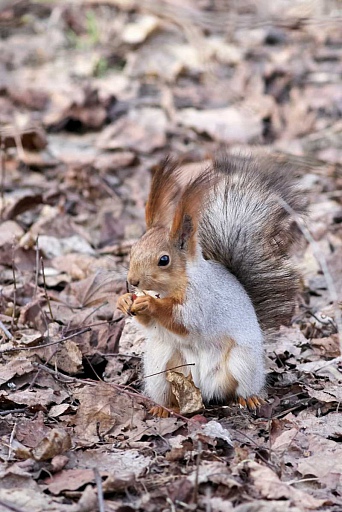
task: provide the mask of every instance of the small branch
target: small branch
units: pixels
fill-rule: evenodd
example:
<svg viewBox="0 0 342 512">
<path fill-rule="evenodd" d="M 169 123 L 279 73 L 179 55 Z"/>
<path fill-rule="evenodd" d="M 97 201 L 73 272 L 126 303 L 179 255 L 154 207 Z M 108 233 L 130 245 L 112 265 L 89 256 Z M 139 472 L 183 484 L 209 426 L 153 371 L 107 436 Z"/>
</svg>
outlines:
<svg viewBox="0 0 342 512">
<path fill-rule="evenodd" d="M 83 334 L 83 333 L 91 331 L 91 327 L 89 327 L 82 329 L 82 330 L 60 339 L 50 343 L 45 344 L 40 346 L 24 347 L 19 347 L 2 350 L 0 348 L 0 354 L 11 352 L 24 351 L 43 349 L 47 347 L 61 343 L 79 335 Z"/>
<path fill-rule="evenodd" d="M 162 371 L 152 374 L 145 376 L 144 375 L 144 379 L 151 377 L 168 372 L 168 371 L 173 370 L 184 367 L 191 366 L 195 366 L 195 363 L 189 363 L 180 365 L 170 368 L 166 369 L 167 370 Z"/>
<path fill-rule="evenodd" d="M 39 273 L 39 244 L 38 239 L 39 241 L 39 236 L 37 236 L 36 241 L 36 260 L 35 279 L 35 290 L 34 295 L 36 298 L 38 289 Z"/>
<path fill-rule="evenodd" d="M 13 295 L 13 303 L 12 322 L 12 328 L 13 328 L 16 322 L 15 318 L 16 314 L 16 300 L 17 294 L 16 277 L 15 270 L 14 255 L 12 255 L 12 266 L 13 284 L 14 288 Z"/>
<path fill-rule="evenodd" d="M 43 283 L 44 287 L 45 297 L 47 301 L 51 319 L 52 320 L 54 321 L 54 317 L 52 311 L 49 296 L 48 298 L 46 283 L 45 277 L 45 273 L 43 257 L 40 258 L 42 271 L 43 279 Z"/>
<path fill-rule="evenodd" d="M 7 462 L 11 459 L 12 451 L 12 447 L 14 438 L 16 431 L 17 425 L 17 421 L 15 421 L 11 434 L 9 444 L 9 449 L 7 457 Z"/>
<path fill-rule="evenodd" d="M 88 384 L 94 386 L 98 385 L 97 381 L 79 379 L 75 377 L 70 377 L 61 373 L 51 369 L 41 364 L 37 363 L 32 363 L 32 365 L 56 377 L 63 377 L 66 383 L 70 383 Z M 160 406 L 158 403 L 135 390 L 127 386 L 111 383 L 104 383 L 108 386 L 116 390 L 116 391 L 123 392 L 129 396 L 157 406 Z M 170 416 L 174 416 L 182 420 L 188 424 L 192 419 L 184 416 L 165 406 L 162 406 L 168 413 L 169 411 Z"/>
<path fill-rule="evenodd" d="M 103 307 L 107 305 L 108 305 L 108 301 L 105 301 L 105 302 L 101 304 L 98 306 L 85 317 L 82 323 L 84 323 L 97 311 Z"/>
<path fill-rule="evenodd" d="M 199 478 L 199 470 L 201 458 L 202 450 L 202 445 L 201 441 L 198 441 L 198 451 L 199 449 L 196 459 L 196 470 L 194 487 L 193 494 L 193 501 L 197 506 L 198 504 L 198 498 Z"/>
<path fill-rule="evenodd" d="M 0 504 L 3 508 L 4 507 L 13 512 L 27 512 L 22 509 L 4 500 L 0 499 Z"/>
<path fill-rule="evenodd" d="M 11 340 L 13 339 L 13 336 L 12 335 L 5 326 L 1 320 L 0 322 L 0 328 L 4 333 L 7 338 Z"/>
<path fill-rule="evenodd" d="M 309 478 L 305 478 L 297 480 L 292 480 L 287 482 L 283 482 L 281 483 L 286 483 L 288 485 L 293 485 L 299 483 L 311 481 L 317 481 L 320 479 L 316 477 L 311 477 Z"/>
<path fill-rule="evenodd" d="M 27 407 L 22 407 L 24 408 L 11 409 L 3 411 L 0 411 L 0 416 L 5 416 L 9 414 L 16 413 L 25 413 L 27 411 Z"/>
<path fill-rule="evenodd" d="M 96 481 L 98 500 L 99 508 L 99 512 L 105 512 L 105 507 L 103 491 L 102 486 L 102 480 L 97 467 L 93 468 L 93 469 L 95 477 L 95 483 Z"/>
<path fill-rule="evenodd" d="M 0 219 L 2 219 L 5 206 L 5 198 L 4 194 L 5 184 L 5 168 L 4 147 L 4 141 L 2 138 L 0 148 L 0 199 L 1 203 L 0 214 Z"/>
</svg>

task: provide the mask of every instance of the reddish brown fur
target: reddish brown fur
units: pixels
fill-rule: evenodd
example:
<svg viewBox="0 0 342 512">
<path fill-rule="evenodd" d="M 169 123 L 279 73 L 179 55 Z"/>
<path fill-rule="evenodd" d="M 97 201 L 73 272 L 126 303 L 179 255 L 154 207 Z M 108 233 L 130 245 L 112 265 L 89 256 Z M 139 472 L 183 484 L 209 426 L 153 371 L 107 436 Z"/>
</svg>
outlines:
<svg viewBox="0 0 342 512">
<path fill-rule="evenodd" d="M 157 225 L 166 225 L 171 223 L 176 202 L 180 195 L 181 190 L 176 178 L 177 164 L 169 159 L 166 159 L 156 170 L 153 175 L 150 191 L 145 210 L 145 216 L 147 228 L 149 229 Z"/>
<path fill-rule="evenodd" d="M 161 295 L 161 298 L 145 297 L 139 297 L 130 310 L 137 315 L 137 319 L 145 326 L 149 325 L 151 317 L 155 319 L 167 329 L 179 335 L 186 335 L 188 332 L 183 325 L 173 322 L 173 307 L 184 302 L 187 285 L 186 264 L 190 257 L 195 257 L 197 245 L 196 235 L 200 212 L 204 202 L 204 196 L 212 177 L 211 173 L 205 171 L 195 179 L 186 184 L 183 194 L 180 186 L 177 182 L 178 169 L 174 163 L 167 161 L 155 173 L 152 180 L 151 189 L 146 208 L 147 233 L 132 247 L 130 267 L 128 277 L 129 283 L 137 283 L 137 289 L 144 291 L 152 291 Z M 170 258 L 170 263 L 166 268 L 158 265 L 159 259 L 162 254 L 167 254 Z"/>
<path fill-rule="evenodd" d="M 149 230 L 132 248 L 130 266 L 128 276 L 128 281 L 139 281 L 139 290 L 152 290 L 162 295 L 170 296 L 180 303 L 183 302 L 187 285 L 186 270 L 186 256 L 180 252 L 169 239 L 169 229 L 156 227 Z M 158 262 L 159 256 L 163 253 L 169 254 L 172 262 L 168 268 L 159 267 Z"/>
<path fill-rule="evenodd" d="M 179 201 L 178 201 L 173 220 L 171 230 L 171 237 L 175 242 L 180 241 L 184 235 L 187 239 L 187 252 L 190 257 L 194 257 L 196 253 L 197 241 L 196 236 L 201 209 L 205 206 L 205 196 L 209 186 L 213 185 L 214 178 L 211 172 L 205 171 L 187 185 Z M 190 230 L 190 232 L 185 232 Z"/>
<path fill-rule="evenodd" d="M 132 314 L 137 315 L 137 319 L 143 324 L 148 325 L 148 319 L 155 319 L 164 327 L 175 334 L 183 336 L 189 334 L 183 324 L 174 321 L 173 309 L 179 302 L 172 297 L 169 297 L 160 299 L 152 297 L 149 295 L 145 296 L 140 296 L 135 300 L 131 309 Z"/>
<path fill-rule="evenodd" d="M 218 368 L 214 369 L 216 370 L 215 376 L 213 376 L 217 381 L 219 383 L 219 387 L 224 390 L 226 397 L 227 401 L 233 400 L 236 396 L 236 392 L 238 385 L 237 380 L 230 374 L 228 369 L 229 365 L 229 360 L 231 353 L 231 351 L 236 344 L 232 338 L 228 337 L 224 340 L 226 347 L 222 355 L 222 359 L 219 364 Z"/>
</svg>

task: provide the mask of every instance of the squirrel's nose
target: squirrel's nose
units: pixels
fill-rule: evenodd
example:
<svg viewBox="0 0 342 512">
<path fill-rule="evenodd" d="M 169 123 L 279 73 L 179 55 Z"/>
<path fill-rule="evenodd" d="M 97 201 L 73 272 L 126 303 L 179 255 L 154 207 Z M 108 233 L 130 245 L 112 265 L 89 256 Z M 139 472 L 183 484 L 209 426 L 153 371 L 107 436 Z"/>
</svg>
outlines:
<svg viewBox="0 0 342 512">
<path fill-rule="evenodd" d="M 137 287 L 138 287 L 139 283 L 139 280 L 130 279 L 129 281 L 132 286 Z"/>
</svg>

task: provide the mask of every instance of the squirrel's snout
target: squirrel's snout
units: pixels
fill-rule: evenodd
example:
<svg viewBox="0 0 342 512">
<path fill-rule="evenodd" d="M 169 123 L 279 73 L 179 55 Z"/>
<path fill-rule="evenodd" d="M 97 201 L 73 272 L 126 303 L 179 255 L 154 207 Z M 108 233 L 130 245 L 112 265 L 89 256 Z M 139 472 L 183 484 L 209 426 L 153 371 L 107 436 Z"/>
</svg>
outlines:
<svg viewBox="0 0 342 512">
<path fill-rule="evenodd" d="M 129 282 L 132 286 L 137 287 L 138 287 L 139 284 L 139 280 L 133 279 L 128 279 Z"/>
</svg>

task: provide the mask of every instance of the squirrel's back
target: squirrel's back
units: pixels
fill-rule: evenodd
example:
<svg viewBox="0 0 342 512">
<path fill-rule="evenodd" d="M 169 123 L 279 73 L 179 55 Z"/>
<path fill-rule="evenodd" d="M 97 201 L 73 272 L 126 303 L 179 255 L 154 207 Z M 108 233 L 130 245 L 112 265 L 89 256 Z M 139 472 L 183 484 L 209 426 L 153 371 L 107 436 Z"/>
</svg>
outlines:
<svg viewBox="0 0 342 512">
<path fill-rule="evenodd" d="M 241 282 L 253 303 L 261 326 L 265 329 L 275 328 L 282 324 L 287 324 L 293 314 L 295 297 L 299 283 L 299 276 L 289 257 L 289 253 L 300 232 L 290 213 L 294 211 L 300 216 L 306 211 L 302 195 L 295 183 L 295 170 L 287 164 L 282 163 L 270 156 L 234 156 L 222 155 L 215 160 L 213 166 L 214 177 L 217 182 L 209 196 L 199 224 L 199 239 L 205 258 L 220 262 Z"/>
</svg>

